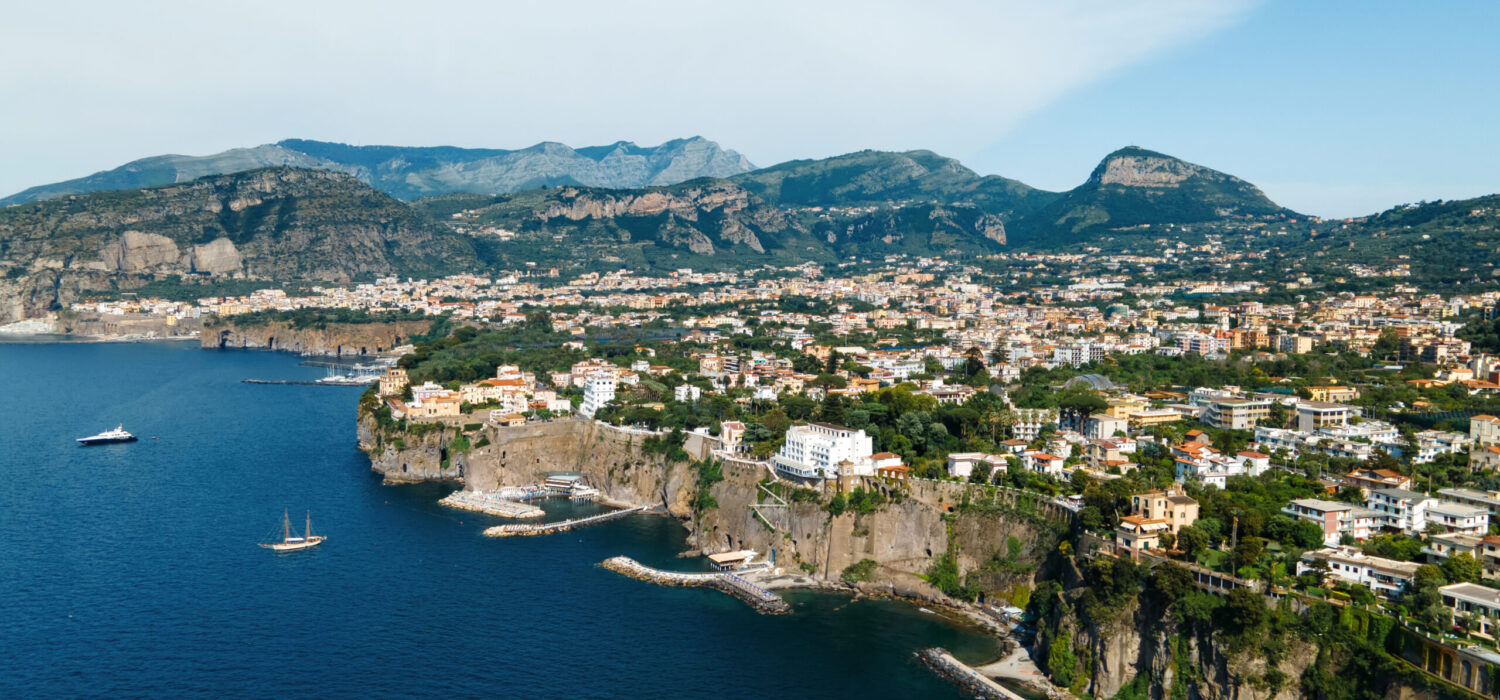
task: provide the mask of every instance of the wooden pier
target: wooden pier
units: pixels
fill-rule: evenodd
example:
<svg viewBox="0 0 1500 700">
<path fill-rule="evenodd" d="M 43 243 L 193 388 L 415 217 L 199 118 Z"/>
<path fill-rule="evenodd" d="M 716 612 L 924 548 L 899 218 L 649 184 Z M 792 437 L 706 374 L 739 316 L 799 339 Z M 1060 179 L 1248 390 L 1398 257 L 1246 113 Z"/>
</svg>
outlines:
<svg viewBox="0 0 1500 700">
<path fill-rule="evenodd" d="M 603 523 L 647 510 L 647 506 L 642 505 L 608 512 L 592 516 L 550 523 L 524 524 L 509 524 L 490 527 L 483 532 L 486 536 L 497 537 L 530 536 L 552 534 Z"/>
<path fill-rule="evenodd" d="M 685 587 L 708 587 L 720 590 L 742 600 L 763 614 L 783 614 L 791 612 L 791 606 L 779 596 L 732 573 L 725 572 L 705 573 L 688 573 L 664 571 L 645 566 L 627 557 L 617 556 L 601 562 L 601 567 L 629 577 L 661 585 Z"/>
</svg>

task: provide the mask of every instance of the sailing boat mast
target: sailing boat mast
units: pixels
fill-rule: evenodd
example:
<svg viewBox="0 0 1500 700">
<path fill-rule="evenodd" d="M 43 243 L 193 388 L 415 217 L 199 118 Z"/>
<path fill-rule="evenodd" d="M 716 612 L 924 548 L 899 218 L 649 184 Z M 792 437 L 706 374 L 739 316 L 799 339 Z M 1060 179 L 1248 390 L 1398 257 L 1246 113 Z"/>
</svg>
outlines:
<svg viewBox="0 0 1500 700">
<path fill-rule="evenodd" d="M 310 539 L 312 536 L 310 524 L 310 509 L 307 513 L 307 518 L 304 533 L 304 538 Z"/>
<path fill-rule="evenodd" d="M 289 541 L 289 511 L 284 509 L 284 527 L 283 542 Z"/>
</svg>

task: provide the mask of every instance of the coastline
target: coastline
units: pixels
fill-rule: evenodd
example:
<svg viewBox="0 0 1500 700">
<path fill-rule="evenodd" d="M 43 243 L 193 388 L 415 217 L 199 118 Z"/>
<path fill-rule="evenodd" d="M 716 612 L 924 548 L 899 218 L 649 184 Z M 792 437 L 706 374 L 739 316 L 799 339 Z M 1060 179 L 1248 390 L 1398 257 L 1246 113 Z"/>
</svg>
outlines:
<svg viewBox="0 0 1500 700">
<path fill-rule="evenodd" d="M 42 334 L 22 334 L 0 333 L 0 344 L 68 344 L 113 343 L 164 342 L 176 342 L 199 341 L 199 334 L 170 336 L 154 336 L 127 334 L 123 335 Z"/>
</svg>

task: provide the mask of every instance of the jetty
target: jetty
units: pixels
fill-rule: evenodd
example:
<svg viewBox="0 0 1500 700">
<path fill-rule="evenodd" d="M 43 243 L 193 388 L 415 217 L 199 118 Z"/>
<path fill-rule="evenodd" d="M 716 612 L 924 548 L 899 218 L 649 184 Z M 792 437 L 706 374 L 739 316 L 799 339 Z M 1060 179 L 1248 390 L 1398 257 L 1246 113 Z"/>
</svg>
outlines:
<svg viewBox="0 0 1500 700">
<path fill-rule="evenodd" d="M 546 515 L 543 510 L 533 505 L 509 499 L 514 495 L 505 489 L 497 491 L 455 491 L 439 501 L 441 505 L 458 509 L 479 512 L 489 515 L 508 518 L 537 518 Z"/>
<path fill-rule="evenodd" d="M 271 380 L 248 378 L 242 380 L 242 383 L 268 385 L 322 386 L 348 387 L 351 386 L 366 386 L 366 383 L 341 383 L 303 380 Z"/>
<path fill-rule="evenodd" d="M 1025 700 L 1025 698 L 953 657 L 946 649 L 935 647 L 916 651 L 916 656 L 934 672 L 958 686 L 965 695 L 986 700 Z"/>
<path fill-rule="evenodd" d="M 668 586 L 715 588 L 744 601 L 757 611 L 766 614 L 783 614 L 791 612 L 791 607 L 785 600 L 765 589 L 729 572 L 697 573 L 669 572 L 648 567 L 628 557 L 616 556 L 601 562 L 601 567 L 635 579 Z"/>
<path fill-rule="evenodd" d="M 523 524 L 510 524 L 495 526 L 485 530 L 484 535 L 493 537 L 533 536 L 559 533 L 603 523 L 647 510 L 648 506 L 642 505 L 607 512 L 591 516 L 549 523 Z"/>
</svg>

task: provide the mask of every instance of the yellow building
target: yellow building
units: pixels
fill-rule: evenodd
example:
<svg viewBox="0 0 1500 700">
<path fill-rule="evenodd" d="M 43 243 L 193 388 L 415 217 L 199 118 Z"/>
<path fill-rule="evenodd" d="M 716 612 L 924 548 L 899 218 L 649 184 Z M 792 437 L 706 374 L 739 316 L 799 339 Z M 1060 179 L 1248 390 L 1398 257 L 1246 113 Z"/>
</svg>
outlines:
<svg viewBox="0 0 1500 700">
<path fill-rule="evenodd" d="M 1115 532 L 1117 544 L 1129 550 L 1133 553 L 1145 550 L 1159 549 L 1161 533 L 1170 529 L 1170 525 L 1164 520 L 1142 518 L 1138 516 L 1123 516 L 1117 526 Z"/>
<path fill-rule="evenodd" d="M 1199 516 L 1199 505 L 1196 500 L 1186 495 L 1184 487 L 1178 483 L 1174 483 L 1165 491 L 1153 491 L 1132 496 L 1132 506 L 1134 514 L 1148 520 L 1160 520 L 1167 523 L 1172 533 L 1176 535 L 1182 528 L 1194 524 Z"/>
<path fill-rule="evenodd" d="M 390 367 L 380 376 L 378 394 L 385 396 L 399 395 L 410 383 L 405 369 L 397 367 Z"/>
<path fill-rule="evenodd" d="M 1309 386 L 1305 388 L 1310 393 L 1309 400 L 1316 402 L 1323 402 L 1336 403 L 1352 401 L 1359 397 L 1359 391 L 1353 387 L 1335 386 Z"/>
</svg>

